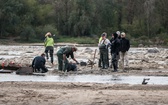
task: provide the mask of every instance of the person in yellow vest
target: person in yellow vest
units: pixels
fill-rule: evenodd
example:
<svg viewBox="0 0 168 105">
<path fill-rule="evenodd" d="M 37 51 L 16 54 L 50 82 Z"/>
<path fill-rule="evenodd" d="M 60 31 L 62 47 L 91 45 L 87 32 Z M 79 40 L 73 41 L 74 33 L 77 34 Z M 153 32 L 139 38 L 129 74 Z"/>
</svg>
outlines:
<svg viewBox="0 0 168 105">
<path fill-rule="evenodd" d="M 106 38 L 107 34 L 107 33 L 104 32 L 101 36 L 102 38 L 99 43 L 98 45 L 100 53 L 100 56 L 99 67 L 102 67 L 102 69 L 106 69 L 109 67 L 109 63 L 108 59 L 109 61 L 108 54 L 108 46 L 110 45 L 110 41 Z"/>
<path fill-rule="evenodd" d="M 99 44 L 102 39 L 102 35 L 99 39 Z"/>
<path fill-rule="evenodd" d="M 52 37 L 51 33 L 49 32 L 47 33 L 46 33 L 45 37 L 46 37 L 44 41 L 45 50 L 47 61 L 49 59 L 48 52 L 49 52 L 51 60 L 52 65 L 53 64 L 53 60 L 54 46 L 54 39 Z"/>
</svg>

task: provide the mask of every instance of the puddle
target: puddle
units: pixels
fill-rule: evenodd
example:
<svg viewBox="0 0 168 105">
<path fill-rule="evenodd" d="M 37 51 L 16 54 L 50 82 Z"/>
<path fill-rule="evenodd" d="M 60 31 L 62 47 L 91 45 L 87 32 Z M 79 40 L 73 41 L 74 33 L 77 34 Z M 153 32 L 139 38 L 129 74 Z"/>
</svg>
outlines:
<svg viewBox="0 0 168 105">
<path fill-rule="evenodd" d="M 25 81 L 42 82 L 73 82 L 90 83 L 102 83 L 119 84 L 141 84 L 144 78 L 150 78 L 150 80 L 146 82 L 148 82 L 148 84 L 161 85 L 167 85 L 168 83 L 168 77 L 164 77 L 158 76 L 160 77 L 152 76 L 124 76 L 106 75 L 80 75 L 62 76 L 53 76 L 49 75 L 37 76 L 33 75 L 29 76 L 21 75 L 17 75 L 14 73 L 10 74 L 0 74 L 0 82 L 9 81 Z"/>
</svg>

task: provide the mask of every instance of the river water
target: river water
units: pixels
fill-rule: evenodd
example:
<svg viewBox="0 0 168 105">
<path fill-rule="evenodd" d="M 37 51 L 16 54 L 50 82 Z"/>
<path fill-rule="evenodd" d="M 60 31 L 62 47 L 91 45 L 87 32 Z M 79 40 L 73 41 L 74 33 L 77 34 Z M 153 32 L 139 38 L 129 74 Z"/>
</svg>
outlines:
<svg viewBox="0 0 168 105">
<path fill-rule="evenodd" d="M 69 75 L 71 76 L 65 75 L 60 75 L 62 76 L 56 75 L 58 76 L 48 75 L 17 75 L 14 73 L 10 73 L 12 74 L 0 74 L 0 82 L 9 81 L 24 81 L 41 82 L 73 82 L 90 83 L 101 83 L 118 84 L 142 84 L 143 79 L 146 78 L 150 78 L 150 80 L 146 82 L 148 82 L 148 84 L 161 85 L 167 85 L 168 83 L 168 77 L 160 76 L 126 76 L 108 75 Z"/>
</svg>

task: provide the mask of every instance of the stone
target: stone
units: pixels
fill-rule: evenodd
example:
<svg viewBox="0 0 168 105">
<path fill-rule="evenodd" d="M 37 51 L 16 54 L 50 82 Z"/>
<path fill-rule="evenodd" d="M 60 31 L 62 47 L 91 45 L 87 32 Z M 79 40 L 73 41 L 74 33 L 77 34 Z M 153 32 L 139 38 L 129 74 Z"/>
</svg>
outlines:
<svg viewBox="0 0 168 105">
<path fill-rule="evenodd" d="M 159 50 L 156 48 L 152 48 L 154 49 L 148 49 L 148 53 L 159 53 Z"/>
<path fill-rule="evenodd" d="M 92 53 L 94 51 L 90 48 L 87 48 L 83 51 L 86 53 Z"/>
<path fill-rule="evenodd" d="M 30 67 L 23 67 L 19 68 L 16 72 L 16 74 L 23 75 L 32 75 L 33 73 L 33 69 Z"/>
<path fill-rule="evenodd" d="M 139 44 L 138 47 L 144 47 L 144 45 L 143 44 Z"/>
<path fill-rule="evenodd" d="M 87 64 L 87 63 L 82 61 L 81 63 L 80 61 L 80 66 L 86 66 Z"/>
</svg>

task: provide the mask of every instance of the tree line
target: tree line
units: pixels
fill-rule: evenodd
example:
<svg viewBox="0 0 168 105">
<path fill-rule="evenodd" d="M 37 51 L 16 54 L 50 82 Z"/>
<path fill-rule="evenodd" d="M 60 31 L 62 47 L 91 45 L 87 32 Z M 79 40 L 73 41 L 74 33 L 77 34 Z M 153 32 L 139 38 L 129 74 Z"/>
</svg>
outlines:
<svg viewBox="0 0 168 105">
<path fill-rule="evenodd" d="M 74 37 L 78 37 L 85 36 L 91 37 L 96 35 L 100 36 L 101 33 L 105 31 L 110 34 L 118 30 L 126 32 L 128 37 L 140 41 L 144 41 L 144 39 L 152 40 L 154 41 L 158 38 L 164 42 L 162 43 L 168 43 L 168 10 L 167 6 L 168 4 L 168 0 L 0 0 L 0 37 L 7 37 L 12 36 L 14 37 L 19 36 L 22 40 L 28 41 L 33 38 L 36 39 L 41 39 L 45 33 L 49 31 L 54 34 L 59 35 Z"/>
</svg>

